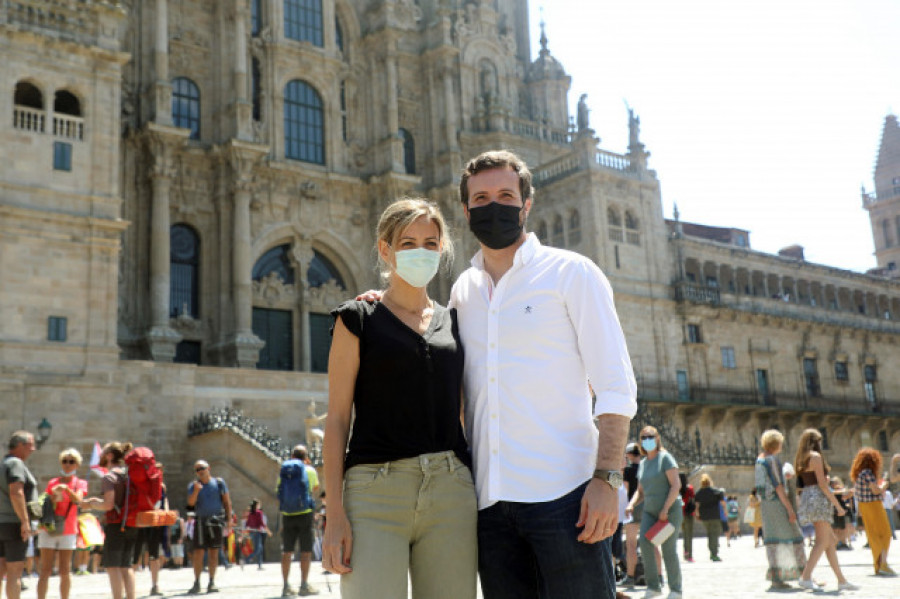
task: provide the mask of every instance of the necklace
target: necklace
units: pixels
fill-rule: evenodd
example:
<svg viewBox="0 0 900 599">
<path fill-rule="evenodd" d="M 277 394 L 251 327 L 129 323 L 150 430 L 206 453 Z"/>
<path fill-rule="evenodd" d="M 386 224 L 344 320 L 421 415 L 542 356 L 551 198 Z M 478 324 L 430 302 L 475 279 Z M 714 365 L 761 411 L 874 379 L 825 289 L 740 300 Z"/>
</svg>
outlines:
<svg viewBox="0 0 900 599">
<path fill-rule="evenodd" d="M 433 311 L 433 300 L 426 297 L 425 305 L 412 309 L 408 308 L 398 302 L 386 291 L 382 297 L 382 302 L 390 304 L 394 308 L 400 311 L 413 315 L 424 317 Z"/>
</svg>

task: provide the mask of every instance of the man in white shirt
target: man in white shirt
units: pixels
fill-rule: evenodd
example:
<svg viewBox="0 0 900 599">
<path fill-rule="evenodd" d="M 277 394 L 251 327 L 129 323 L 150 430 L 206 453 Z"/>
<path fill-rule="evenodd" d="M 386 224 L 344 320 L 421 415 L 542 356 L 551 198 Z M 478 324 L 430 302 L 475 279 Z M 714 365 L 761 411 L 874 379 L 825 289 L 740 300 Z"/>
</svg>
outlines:
<svg viewBox="0 0 900 599">
<path fill-rule="evenodd" d="M 456 309 L 465 355 L 464 381 L 466 430 L 472 449 L 479 507 L 479 572 L 485 599 L 556 597 L 596 599 L 616 596 L 608 539 L 618 526 L 618 489 L 622 482 L 620 468 L 630 421 L 636 410 L 636 383 L 608 281 L 596 265 L 583 255 L 541 245 L 536 237 L 523 229 L 534 199 L 530 172 L 523 161 L 509 151 L 485 152 L 468 163 L 460 184 L 461 200 L 470 228 L 482 246 L 453 287 L 449 306 Z M 592 390 L 597 399 L 592 409 Z"/>
</svg>

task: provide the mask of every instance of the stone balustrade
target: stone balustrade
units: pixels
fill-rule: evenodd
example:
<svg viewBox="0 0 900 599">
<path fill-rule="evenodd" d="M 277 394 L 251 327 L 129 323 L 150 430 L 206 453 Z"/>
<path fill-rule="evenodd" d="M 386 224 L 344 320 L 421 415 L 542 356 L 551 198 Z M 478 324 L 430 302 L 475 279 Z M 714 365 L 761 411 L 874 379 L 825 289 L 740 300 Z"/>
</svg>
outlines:
<svg viewBox="0 0 900 599">
<path fill-rule="evenodd" d="M 14 106 L 13 123 L 14 128 L 32 132 L 43 133 L 45 129 L 46 113 L 42 110 L 24 106 Z"/>
<path fill-rule="evenodd" d="M 596 149 L 595 156 L 595 163 L 602 167 L 625 172 L 630 172 L 634 170 L 630 160 L 628 157 L 601 149 Z"/>
<path fill-rule="evenodd" d="M 58 137 L 77 140 L 83 140 L 84 128 L 84 118 L 67 115 L 54 114 L 53 119 L 53 134 Z"/>
</svg>

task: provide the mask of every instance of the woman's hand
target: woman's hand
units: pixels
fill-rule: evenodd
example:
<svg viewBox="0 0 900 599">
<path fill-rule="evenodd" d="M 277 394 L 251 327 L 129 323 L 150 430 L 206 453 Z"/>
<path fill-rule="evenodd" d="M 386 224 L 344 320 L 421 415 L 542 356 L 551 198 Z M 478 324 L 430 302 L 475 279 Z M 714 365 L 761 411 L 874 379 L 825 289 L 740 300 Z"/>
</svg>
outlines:
<svg viewBox="0 0 900 599">
<path fill-rule="evenodd" d="M 836 507 L 837 514 L 840 518 L 840 516 L 844 516 L 846 514 L 846 510 L 842 507 L 838 506 L 839 507 Z"/>
<path fill-rule="evenodd" d="M 625 513 L 626 517 L 631 517 L 633 514 L 633 505 L 629 504 L 630 505 L 627 505 L 625 509 Z"/>
<path fill-rule="evenodd" d="M 352 571 L 351 562 L 353 541 L 350 523 L 344 511 L 341 509 L 327 514 L 327 525 L 323 541 L 322 558 L 322 565 L 325 570 L 337 574 L 344 574 Z"/>
<path fill-rule="evenodd" d="M 668 510 L 665 510 L 661 511 L 658 517 L 658 520 L 663 522 L 667 522 L 668 520 Z"/>
</svg>

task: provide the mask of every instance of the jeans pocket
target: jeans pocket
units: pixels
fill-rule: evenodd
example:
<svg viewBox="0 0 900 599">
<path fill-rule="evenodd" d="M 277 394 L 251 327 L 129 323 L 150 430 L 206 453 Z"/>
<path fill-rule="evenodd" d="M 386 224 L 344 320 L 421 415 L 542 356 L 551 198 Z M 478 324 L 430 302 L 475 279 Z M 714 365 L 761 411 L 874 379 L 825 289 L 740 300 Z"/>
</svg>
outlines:
<svg viewBox="0 0 900 599">
<path fill-rule="evenodd" d="M 379 466 L 372 466 L 363 465 L 351 467 L 345 474 L 344 481 L 344 492 L 347 493 L 368 489 L 384 478 L 384 469 Z"/>
<path fill-rule="evenodd" d="M 453 478 L 455 480 L 468 488 L 474 487 L 474 481 L 473 476 L 469 468 L 462 464 L 453 471 Z"/>
</svg>

